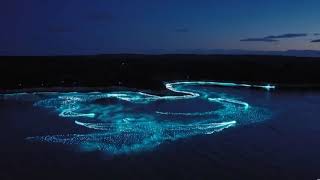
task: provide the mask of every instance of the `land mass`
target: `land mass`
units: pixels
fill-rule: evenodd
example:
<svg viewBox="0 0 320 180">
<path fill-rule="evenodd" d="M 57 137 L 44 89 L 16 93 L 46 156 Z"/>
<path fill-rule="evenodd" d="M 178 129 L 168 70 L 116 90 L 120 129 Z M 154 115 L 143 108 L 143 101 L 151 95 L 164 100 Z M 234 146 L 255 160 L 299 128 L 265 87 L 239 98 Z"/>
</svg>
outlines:
<svg viewBox="0 0 320 180">
<path fill-rule="evenodd" d="M 243 83 L 264 84 L 272 83 L 282 88 L 320 88 L 320 58 L 306 57 L 275 56 L 249 55 L 197 55 L 187 54 L 153 55 L 129 54 L 112 54 L 110 55 L 76 56 L 52 56 L 0 57 L 0 91 L 6 91 L 33 88 L 48 88 L 59 87 L 63 88 L 86 87 L 90 88 L 120 86 L 131 88 L 158 90 L 164 89 L 163 82 L 168 81 L 184 80 L 193 81 L 197 80 L 206 81 L 239 82 Z"/>
</svg>

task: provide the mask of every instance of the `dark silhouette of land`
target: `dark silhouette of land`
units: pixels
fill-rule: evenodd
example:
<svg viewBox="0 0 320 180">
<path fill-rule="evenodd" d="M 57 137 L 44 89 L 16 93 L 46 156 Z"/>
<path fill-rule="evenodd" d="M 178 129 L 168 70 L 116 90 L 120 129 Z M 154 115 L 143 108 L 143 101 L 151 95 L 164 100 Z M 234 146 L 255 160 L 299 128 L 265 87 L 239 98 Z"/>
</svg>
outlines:
<svg viewBox="0 0 320 180">
<path fill-rule="evenodd" d="M 36 57 L 0 57 L 0 90 L 4 91 L 31 88 L 73 87 L 103 87 L 120 86 L 133 88 L 159 90 L 164 89 L 163 84 L 164 81 L 186 80 L 200 80 L 232 82 L 239 82 L 261 84 L 271 83 L 278 85 L 283 88 L 288 87 L 299 87 L 316 88 L 320 87 L 320 58 L 279 56 L 229 55 L 143 55 L 123 54 L 121 55 L 72 56 Z"/>
</svg>

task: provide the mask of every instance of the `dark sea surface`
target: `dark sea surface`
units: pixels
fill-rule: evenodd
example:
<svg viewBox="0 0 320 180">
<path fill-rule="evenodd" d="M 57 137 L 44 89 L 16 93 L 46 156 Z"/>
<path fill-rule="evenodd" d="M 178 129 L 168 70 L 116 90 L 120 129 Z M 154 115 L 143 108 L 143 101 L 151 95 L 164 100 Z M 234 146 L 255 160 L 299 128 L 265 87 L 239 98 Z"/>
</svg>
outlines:
<svg viewBox="0 0 320 180">
<path fill-rule="evenodd" d="M 182 95 L 151 96 L 127 91 L 120 96 L 114 92 L 76 93 L 44 93 L 0 95 L 0 179 L 127 179 L 316 179 L 320 177 L 320 93 L 315 91 L 286 91 L 278 89 L 266 90 L 262 88 L 226 87 L 207 85 L 183 85 L 177 84 L 173 89 Z M 210 110 L 217 112 L 227 107 L 232 108 L 230 112 L 209 114 Z M 178 98 L 189 94 L 180 92 L 198 93 L 200 97 Z M 80 104 L 77 110 L 65 105 L 76 104 Z M 244 109 L 247 102 L 250 109 Z M 127 120 L 118 124 L 122 118 Z M 136 123 L 137 117 L 142 118 Z M 208 98 L 214 99 L 209 103 Z M 113 109 L 108 109 L 112 105 Z"/>
</svg>

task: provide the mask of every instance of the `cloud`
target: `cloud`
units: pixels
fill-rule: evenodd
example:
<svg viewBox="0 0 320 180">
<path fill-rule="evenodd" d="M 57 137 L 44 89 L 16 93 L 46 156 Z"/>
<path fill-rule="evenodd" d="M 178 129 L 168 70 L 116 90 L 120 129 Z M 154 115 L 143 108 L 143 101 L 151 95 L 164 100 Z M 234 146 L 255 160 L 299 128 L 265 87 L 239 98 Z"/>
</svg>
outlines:
<svg viewBox="0 0 320 180">
<path fill-rule="evenodd" d="M 291 38 L 301 37 L 305 37 L 309 34 L 303 33 L 287 33 L 289 34 L 285 34 L 274 36 L 268 36 L 264 38 L 266 39 L 276 39 Z"/>
<path fill-rule="evenodd" d="M 280 38 L 281 39 L 290 38 L 305 37 L 309 35 L 305 33 L 286 33 L 288 34 L 275 35 L 277 36 L 273 35 L 267 36 L 260 38 L 252 38 L 242 39 L 239 41 L 246 42 L 278 42 Z"/>
<path fill-rule="evenodd" d="M 311 43 L 320 43 L 320 39 L 315 39 L 317 40 L 312 40 Z"/>
<path fill-rule="evenodd" d="M 248 38 L 246 39 L 242 39 L 239 41 L 246 42 L 278 42 L 278 40 L 265 38 Z"/>
<path fill-rule="evenodd" d="M 175 31 L 179 33 L 185 33 L 189 32 L 189 29 L 185 27 L 181 28 L 177 28 Z"/>
</svg>

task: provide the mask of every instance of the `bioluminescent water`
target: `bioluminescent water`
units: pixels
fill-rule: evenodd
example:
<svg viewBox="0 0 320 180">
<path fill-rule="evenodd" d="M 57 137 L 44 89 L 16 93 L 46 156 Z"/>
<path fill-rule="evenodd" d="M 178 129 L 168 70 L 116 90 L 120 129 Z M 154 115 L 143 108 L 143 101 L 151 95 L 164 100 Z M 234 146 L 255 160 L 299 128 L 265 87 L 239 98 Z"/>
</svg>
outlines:
<svg viewBox="0 0 320 180">
<path fill-rule="evenodd" d="M 221 131 L 227 128 L 261 122 L 268 119 L 272 116 L 272 112 L 268 109 L 255 102 L 251 102 L 245 97 L 231 91 L 226 91 L 223 89 L 243 88 L 250 92 L 252 87 L 256 88 L 260 88 L 267 91 L 276 87 L 269 85 L 264 86 L 230 83 L 208 82 L 175 82 L 173 83 L 165 83 L 168 93 L 164 95 L 157 95 L 150 93 L 135 91 L 99 92 L 41 92 L 31 93 L 9 94 L 4 95 L 4 99 L 16 99 L 20 101 L 28 100 L 33 102 L 33 107 L 43 109 L 58 116 L 64 120 L 73 122 L 75 126 L 84 127 L 91 131 L 84 133 L 73 132 L 69 133 L 44 135 L 26 137 L 27 141 L 33 142 L 56 143 L 78 147 L 84 151 L 96 150 L 112 154 L 118 154 L 138 152 L 155 149 L 164 142 L 173 142 L 179 139 L 200 135 L 210 135 Z"/>
</svg>

